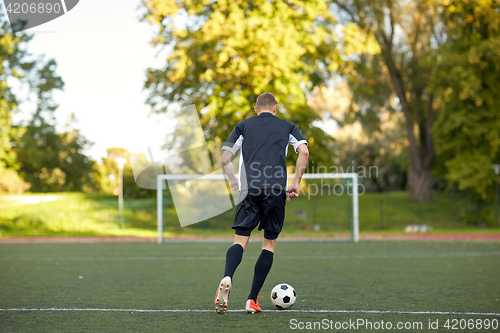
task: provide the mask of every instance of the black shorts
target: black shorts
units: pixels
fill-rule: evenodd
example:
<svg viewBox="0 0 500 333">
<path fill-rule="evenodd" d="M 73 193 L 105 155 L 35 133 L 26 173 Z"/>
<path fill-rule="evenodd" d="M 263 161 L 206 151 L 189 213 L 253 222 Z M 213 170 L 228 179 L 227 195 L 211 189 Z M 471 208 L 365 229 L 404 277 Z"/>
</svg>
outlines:
<svg viewBox="0 0 500 333">
<path fill-rule="evenodd" d="M 277 191 L 258 189 L 250 189 L 242 201 L 237 206 L 234 223 L 232 227 L 235 231 L 237 235 L 246 236 L 250 236 L 251 231 L 258 226 L 258 230 L 264 229 L 264 237 L 267 239 L 276 239 L 283 228 L 285 214 L 286 194 L 284 190 Z"/>
</svg>

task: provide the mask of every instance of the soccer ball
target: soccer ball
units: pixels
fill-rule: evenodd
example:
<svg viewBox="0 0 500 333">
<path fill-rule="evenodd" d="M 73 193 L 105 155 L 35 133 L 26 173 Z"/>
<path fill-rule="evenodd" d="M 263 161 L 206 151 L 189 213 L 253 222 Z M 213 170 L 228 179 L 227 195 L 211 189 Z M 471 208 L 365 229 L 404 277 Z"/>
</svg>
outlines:
<svg viewBox="0 0 500 333">
<path fill-rule="evenodd" d="M 293 287 L 287 284 L 283 283 L 284 284 L 279 284 L 275 286 L 272 290 L 271 295 L 271 300 L 274 305 L 278 308 L 284 310 L 282 309 L 287 309 L 291 307 L 295 303 L 296 299 L 296 293 Z"/>
</svg>

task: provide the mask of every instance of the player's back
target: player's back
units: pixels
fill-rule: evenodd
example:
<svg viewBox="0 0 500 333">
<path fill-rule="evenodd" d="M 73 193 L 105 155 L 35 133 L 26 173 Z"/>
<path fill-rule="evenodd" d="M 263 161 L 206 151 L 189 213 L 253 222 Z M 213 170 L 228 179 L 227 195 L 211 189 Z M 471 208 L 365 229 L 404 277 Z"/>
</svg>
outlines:
<svg viewBox="0 0 500 333">
<path fill-rule="evenodd" d="M 267 112 L 263 112 L 258 115 L 240 122 L 236 126 L 225 144 L 226 149 L 231 150 L 234 154 L 241 146 L 242 152 L 240 159 L 240 187 L 243 191 L 248 183 L 248 189 L 268 189 L 281 190 L 286 188 L 286 158 L 288 143 L 291 143 L 295 149 L 301 143 L 306 142 L 297 127 L 292 123 L 277 117 L 271 113 Z"/>
</svg>

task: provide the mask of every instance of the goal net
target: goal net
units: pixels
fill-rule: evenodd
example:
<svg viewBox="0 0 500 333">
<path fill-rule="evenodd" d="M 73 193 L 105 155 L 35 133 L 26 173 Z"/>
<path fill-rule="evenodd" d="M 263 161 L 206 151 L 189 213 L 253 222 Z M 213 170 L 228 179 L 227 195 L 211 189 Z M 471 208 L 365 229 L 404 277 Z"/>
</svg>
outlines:
<svg viewBox="0 0 500 333">
<path fill-rule="evenodd" d="M 209 229 L 211 234 L 220 230 L 229 230 L 233 224 L 236 207 L 240 193 L 236 191 L 231 192 L 227 185 L 227 179 L 220 169 L 218 172 L 206 175 L 196 174 L 157 174 L 157 221 L 158 243 L 162 243 L 166 232 L 183 228 L 188 226 L 194 230 L 199 229 Z M 283 233 L 291 232 L 309 237 L 325 235 L 331 239 L 359 242 L 358 177 L 357 173 L 305 173 L 301 185 L 301 192 L 298 198 L 293 199 L 287 202 Z M 289 180 L 293 178 L 293 174 L 288 174 Z"/>
</svg>

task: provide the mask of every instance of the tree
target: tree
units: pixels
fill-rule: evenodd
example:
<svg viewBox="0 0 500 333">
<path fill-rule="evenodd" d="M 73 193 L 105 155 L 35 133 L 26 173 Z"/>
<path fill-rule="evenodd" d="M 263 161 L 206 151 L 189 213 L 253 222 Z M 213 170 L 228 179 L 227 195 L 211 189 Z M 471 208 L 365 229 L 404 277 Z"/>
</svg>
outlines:
<svg viewBox="0 0 500 333">
<path fill-rule="evenodd" d="M 66 125 L 66 132 L 57 133 L 54 112 L 58 106 L 52 99 L 52 92 L 56 89 L 63 90 L 64 82 L 56 73 L 56 62 L 52 59 L 43 64 L 43 57 L 33 65 L 33 72 L 27 78 L 32 91 L 36 96 L 37 107 L 30 120 L 25 126 L 25 133 L 19 138 L 19 143 L 15 148 L 18 158 L 21 164 L 20 172 L 25 180 L 29 181 L 32 185 L 31 190 L 36 192 L 63 191 L 79 191 L 92 189 L 92 183 L 89 177 L 93 163 L 81 152 L 89 143 L 73 126 L 77 121 L 73 114 Z"/>
<path fill-rule="evenodd" d="M 15 34 L 9 33 L 9 26 L 8 22 L 4 20 L 3 14 L 0 14 L 0 193 L 4 192 L 11 193 L 21 193 L 28 189 L 30 185 L 21 178 L 18 173 L 21 166 L 17 159 L 17 155 L 13 147 L 23 132 L 23 128 L 15 127 L 12 122 L 12 115 L 16 112 L 19 101 L 12 90 L 13 82 L 22 83 L 24 76 L 29 73 L 33 66 L 33 62 L 27 61 L 25 46 L 31 38 L 23 33 Z"/>
<path fill-rule="evenodd" d="M 43 56 L 34 57 L 27 52 L 27 45 L 34 36 L 19 32 L 13 35 L 3 15 L 0 19 L 1 24 L 0 39 L 0 152 L 0 191 L 21 192 L 31 186 L 31 191 L 78 191 L 91 188 L 92 184 L 89 175 L 92 164 L 81 151 L 88 143 L 70 123 L 66 126 L 67 132 L 56 133 L 54 113 L 58 106 L 52 98 L 52 92 L 57 89 L 62 90 L 64 85 L 62 78 L 56 74 L 57 65 L 54 59 L 45 61 Z M 27 113 L 32 112 L 30 121 L 23 124 L 12 125 L 12 115 L 17 112 Z M 19 107 L 24 101 L 32 101 L 36 106 L 36 110 L 27 110 L 25 106 Z M 74 116 L 69 122 L 77 122 Z M 13 89 L 14 85 L 17 89 L 17 96 Z"/>
<path fill-rule="evenodd" d="M 437 105 L 436 119 L 433 127 L 438 157 L 438 172 L 453 184 L 457 183 L 459 189 L 472 191 L 476 196 L 482 199 L 486 198 L 488 188 L 492 187 L 495 178 L 491 164 L 500 163 L 500 89 L 498 85 L 500 74 L 500 2 L 491 0 L 475 1 L 454 0 L 456 1 L 442 1 L 442 18 L 447 30 L 447 38 L 438 51 L 440 58 L 432 77 Z"/>
<path fill-rule="evenodd" d="M 404 121 L 403 114 L 393 112 L 395 102 L 388 102 L 384 100 L 384 90 L 380 86 L 374 87 L 366 82 L 362 84 L 350 81 L 350 85 L 343 80 L 336 83 L 336 88 L 330 87 L 316 87 L 308 102 L 312 108 L 322 115 L 324 119 L 333 119 L 337 125 L 330 134 L 336 138 L 336 147 L 337 155 L 335 159 L 336 169 L 340 172 L 357 172 L 360 183 L 369 191 L 406 190 L 406 170 L 409 163 L 409 157 L 407 153 L 408 146 L 405 133 L 401 125 Z M 377 96 L 371 97 L 370 89 L 380 90 Z M 368 91 L 368 96 L 364 96 L 361 90 Z M 376 104 L 377 98 L 385 103 Z M 316 172 L 320 168 L 314 168 L 312 172 Z M 381 105 L 388 104 L 386 108 Z M 353 86 L 356 90 L 352 91 Z"/>
<path fill-rule="evenodd" d="M 435 154 L 433 145 L 432 130 L 434 119 L 434 93 L 430 87 L 430 78 L 432 71 L 432 62 L 436 59 L 435 46 L 441 43 L 443 38 L 435 7 L 428 0 L 419 0 L 403 2 L 390 1 L 380 1 L 376 2 L 365 0 L 333 0 L 336 10 L 340 13 L 346 24 L 353 23 L 367 32 L 373 33 L 381 48 L 381 57 L 366 58 L 360 57 L 360 62 L 364 61 L 366 66 L 381 73 L 380 66 L 382 63 L 387 76 L 373 76 L 375 88 L 379 83 L 384 84 L 379 79 L 389 78 L 393 91 L 398 98 L 399 110 L 403 113 L 405 120 L 405 126 L 411 163 L 408 169 L 408 179 L 411 197 L 420 200 L 432 200 L 431 185 L 431 171 Z M 370 71 L 356 73 L 366 80 L 370 79 Z"/>
<path fill-rule="evenodd" d="M 34 117 L 25 128 L 25 133 L 20 137 L 19 144 L 16 148 L 18 159 L 22 166 L 20 170 L 23 177 L 32 184 L 31 190 L 35 192 L 68 191 L 82 191 L 91 192 L 94 186 L 90 175 L 93 163 L 82 151 L 89 143 L 74 127 L 77 119 L 72 115 L 63 132 L 57 133 L 54 126 L 41 119 Z M 38 121 L 38 125 L 34 124 Z"/>
<path fill-rule="evenodd" d="M 144 164 L 149 164 L 149 162 L 144 155 L 140 154 L 131 156 L 128 150 L 121 148 L 111 148 L 107 150 L 107 156 L 103 158 L 100 164 L 95 163 L 93 167 L 92 177 L 95 183 L 97 191 L 101 193 L 118 195 L 118 163 L 116 162 L 117 158 L 125 158 L 128 162 L 124 164 L 123 173 L 123 184 L 124 198 L 152 198 L 156 197 L 156 191 L 142 188 L 136 184 L 130 161 L 131 158 L 141 159 Z M 154 179 L 156 180 L 155 174 Z"/>
<path fill-rule="evenodd" d="M 337 47 L 332 29 L 334 21 L 324 1 L 271 1 L 259 0 L 254 1 L 156 0 L 142 0 L 146 10 L 145 19 L 159 27 L 158 35 L 152 40 L 155 47 L 169 47 L 173 49 L 164 68 L 148 70 L 145 88 L 151 92 L 147 101 L 155 112 L 163 112 L 192 104 L 196 105 L 202 125 L 208 136 L 218 141 L 225 140 L 237 122 L 252 115 L 256 98 L 261 92 L 273 92 L 280 103 L 279 116 L 295 123 L 301 128 L 306 139 L 313 138 L 310 142 L 312 160 L 329 166 L 332 162 L 333 139 L 311 123 L 321 118 L 307 105 L 306 96 L 314 86 L 329 80 L 333 72 L 343 65 L 341 50 Z"/>
<path fill-rule="evenodd" d="M 33 191 L 49 192 L 54 191 L 79 191 L 92 192 L 94 188 L 93 180 L 90 176 L 93 163 L 81 150 L 91 145 L 74 126 L 77 121 L 73 114 L 61 133 L 57 133 L 54 126 L 47 124 L 44 120 L 38 127 L 31 122 L 26 127 L 26 134 L 21 137 L 18 155 L 22 165 L 21 171 L 25 179 L 31 182 Z"/>
</svg>

